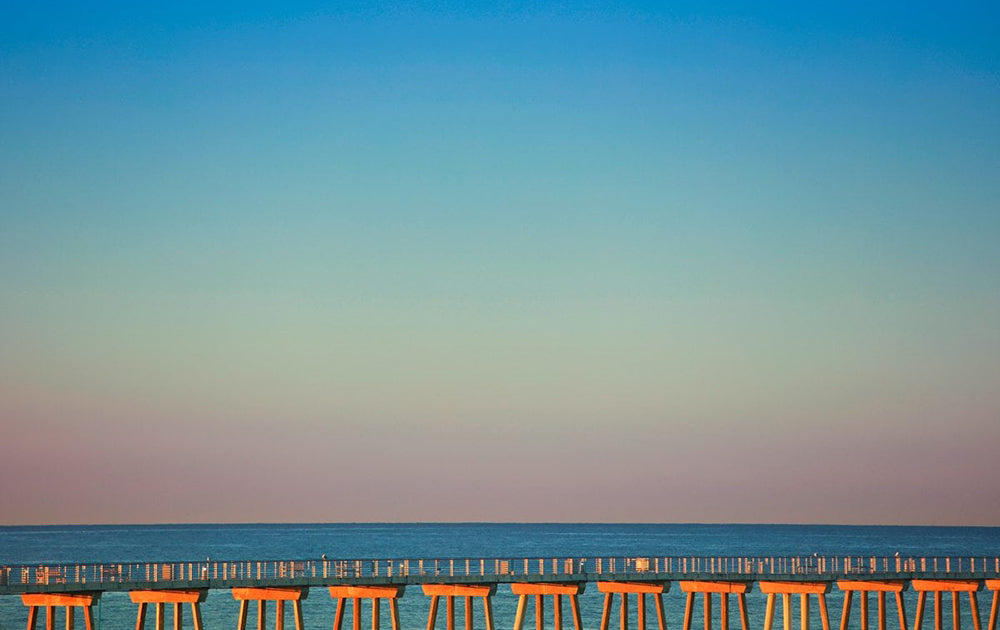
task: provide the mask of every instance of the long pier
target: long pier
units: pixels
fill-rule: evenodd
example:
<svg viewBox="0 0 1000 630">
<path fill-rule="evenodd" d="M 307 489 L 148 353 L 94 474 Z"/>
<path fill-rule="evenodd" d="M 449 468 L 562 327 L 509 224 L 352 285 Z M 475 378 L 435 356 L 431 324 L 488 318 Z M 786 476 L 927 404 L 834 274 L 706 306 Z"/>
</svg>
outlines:
<svg viewBox="0 0 1000 630">
<path fill-rule="evenodd" d="M 975 630 L 983 630 L 976 593 L 985 588 L 993 593 L 987 630 L 996 630 L 1000 597 L 1000 556 L 925 557 L 812 555 L 808 556 L 686 556 L 345 559 L 260 560 L 34 564 L 0 566 L 0 595 L 19 595 L 28 610 L 27 630 L 34 630 L 41 609 L 46 612 L 46 630 L 54 630 L 55 610 L 65 608 L 66 630 L 74 628 L 74 610 L 80 608 L 88 630 L 93 626 L 93 607 L 105 591 L 128 592 L 137 609 L 137 630 L 144 628 L 147 606 L 155 606 L 156 630 L 164 629 L 164 606 L 174 606 L 174 630 L 181 630 L 182 605 L 190 605 L 195 630 L 202 630 L 200 606 L 210 589 L 228 589 L 241 604 L 236 628 L 244 630 L 250 602 L 257 602 L 257 630 L 263 630 L 269 602 L 274 606 L 276 630 L 283 630 L 285 603 L 292 605 L 297 630 L 302 630 L 302 603 L 311 587 L 326 587 L 338 604 L 333 630 L 342 630 L 346 600 L 352 602 L 353 630 L 360 630 L 361 604 L 368 601 L 373 630 L 380 630 L 380 600 L 388 600 L 393 630 L 399 630 L 398 600 L 408 586 L 418 585 L 431 600 L 427 630 L 434 630 L 439 598 L 445 598 L 448 630 L 454 630 L 455 598 L 465 599 L 465 630 L 473 630 L 473 599 L 482 600 L 486 630 L 495 630 L 491 600 L 499 584 L 509 584 L 512 594 L 519 596 L 514 630 L 523 630 L 528 600 L 534 599 L 537 630 L 543 630 L 544 597 L 551 596 L 554 629 L 562 630 L 562 596 L 568 596 L 575 630 L 584 630 L 577 597 L 592 582 L 605 597 L 599 630 L 608 630 L 613 598 L 620 600 L 620 630 L 628 630 L 630 596 L 635 599 L 638 630 L 646 630 L 646 596 L 652 596 L 659 630 L 667 630 L 662 596 L 677 582 L 686 596 L 683 630 L 691 630 L 695 595 L 703 598 L 704 630 L 713 630 L 713 597 L 718 599 L 719 630 L 729 629 L 729 596 L 736 596 L 741 630 L 751 630 L 745 598 L 755 585 L 767 598 L 762 630 L 772 630 L 779 595 L 785 630 L 791 630 L 792 595 L 800 597 L 800 630 L 809 630 L 810 597 L 817 598 L 823 630 L 831 630 L 825 595 L 835 586 L 845 595 L 840 630 L 848 630 L 852 599 L 858 596 L 861 630 L 868 630 L 868 593 L 877 598 L 879 630 L 886 630 L 886 594 L 895 597 L 899 630 L 921 630 L 927 594 L 933 597 L 935 630 L 942 630 L 943 595 L 950 594 L 954 630 L 960 630 L 959 595 L 966 594 Z M 912 588 L 918 594 L 916 614 L 910 623 L 901 593 Z"/>
</svg>

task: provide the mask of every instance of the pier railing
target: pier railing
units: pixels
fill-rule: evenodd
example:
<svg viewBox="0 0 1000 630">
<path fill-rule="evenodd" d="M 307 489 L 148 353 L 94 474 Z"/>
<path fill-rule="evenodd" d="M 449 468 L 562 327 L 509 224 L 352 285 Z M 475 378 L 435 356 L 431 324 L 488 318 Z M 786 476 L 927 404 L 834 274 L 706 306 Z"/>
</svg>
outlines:
<svg viewBox="0 0 1000 630">
<path fill-rule="evenodd" d="M 375 559 L 221 560 L 153 562 L 82 563 L 17 565 L 0 565 L 0 587 L 9 592 L 22 586 L 32 588 L 43 587 L 121 589 L 131 584 L 182 583 L 194 586 L 221 587 L 255 582 L 305 584 L 349 582 L 358 580 L 403 583 L 445 582 L 452 578 L 490 582 L 512 582 L 539 579 L 576 581 L 617 578 L 678 580 L 687 578 L 710 579 L 767 579 L 776 577 L 819 580 L 869 576 L 911 578 L 925 576 L 980 577 L 1000 577 L 1000 557 L 929 557 L 809 555 L 805 556 L 630 556 L 522 558 L 433 558 Z"/>
</svg>

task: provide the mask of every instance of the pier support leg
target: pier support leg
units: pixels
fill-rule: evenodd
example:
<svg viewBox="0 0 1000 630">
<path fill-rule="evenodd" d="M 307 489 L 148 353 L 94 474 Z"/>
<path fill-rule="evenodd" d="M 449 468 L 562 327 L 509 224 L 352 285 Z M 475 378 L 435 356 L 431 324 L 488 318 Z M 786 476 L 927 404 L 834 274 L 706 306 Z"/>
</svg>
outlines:
<svg viewBox="0 0 1000 630">
<path fill-rule="evenodd" d="M 823 630 L 830 630 L 829 616 L 827 607 L 826 594 L 824 593 L 818 595 L 819 608 L 822 626 Z M 905 630 L 905 628 L 901 629 Z"/>
<path fill-rule="evenodd" d="M 975 591 L 969 592 L 969 596 L 971 612 L 974 628 L 976 630 L 982 630 L 979 612 L 977 595 Z"/>
<path fill-rule="evenodd" d="M 763 630 L 772 630 L 773 624 L 775 601 L 775 593 L 769 593 L 766 601 L 765 616 Z"/>
<path fill-rule="evenodd" d="M 736 594 L 739 600 L 741 620 L 744 630 L 748 630 L 748 621 L 746 616 L 745 593 L 749 590 L 750 582 L 710 581 L 680 581 L 680 587 L 687 595 L 684 625 L 690 630 L 692 611 L 696 594 L 701 594 L 703 598 L 704 614 L 704 630 L 713 630 L 712 610 L 714 594 L 719 594 L 720 609 L 720 630 L 728 630 L 729 622 L 729 609 L 728 598 L 729 594 Z"/>
<path fill-rule="evenodd" d="M 990 616 L 988 624 L 988 630 L 996 630 L 998 615 L 1000 612 L 1000 580 L 986 580 L 986 587 L 993 592 Z"/>
<path fill-rule="evenodd" d="M 345 613 L 346 601 L 350 600 L 352 604 L 352 627 L 356 630 L 360 630 L 363 612 L 363 600 L 370 600 L 372 630 L 379 630 L 381 623 L 381 614 L 380 599 L 389 599 L 393 628 L 397 629 L 399 625 L 398 617 L 397 600 L 404 592 L 406 586 L 329 586 L 329 590 L 331 597 L 337 600 L 337 604 L 334 622 L 333 630 L 341 630 Z M 301 614 L 300 602 L 293 601 L 296 618 L 296 630 L 301 630 Z M 430 625 L 428 630 L 433 630 L 433 625 L 437 612 L 437 598 L 433 598 L 432 603 L 432 608 L 429 621 Z"/>
<path fill-rule="evenodd" d="M 283 630 L 284 618 L 284 602 L 293 602 L 293 609 L 297 610 L 296 621 L 298 627 L 301 623 L 301 613 L 300 602 L 308 597 L 308 587 L 248 587 L 246 588 L 233 588 L 231 592 L 234 599 L 241 602 L 238 623 L 238 630 L 245 630 L 245 626 L 249 602 L 256 601 L 258 609 L 257 630 L 265 630 L 267 623 L 267 602 L 275 602 L 275 630 Z"/>
<path fill-rule="evenodd" d="M 647 594 L 657 595 L 657 606 L 662 608 L 661 594 L 669 591 L 670 584 L 666 582 L 597 582 L 599 592 L 605 593 L 605 604 L 602 616 L 602 630 L 607 630 L 613 594 L 620 595 L 621 608 L 620 612 L 621 624 L 621 630 L 628 630 L 628 595 L 633 594 L 638 596 L 637 608 L 640 626 L 645 626 L 645 602 L 643 598 Z M 691 600 L 689 600 L 686 612 L 685 623 L 689 630 Z M 658 615 L 665 629 L 665 622 L 658 607 Z M 578 586 L 582 593 L 583 583 Z"/>
<path fill-rule="evenodd" d="M 821 619 L 823 623 L 823 630 L 829 630 L 829 623 L 826 607 L 825 595 L 829 592 L 831 585 L 826 582 L 797 582 L 775 581 L 761 581 L 759 585 L 761 592 L 768 595 L 768 610 L 766 614 L 765 628 L 773 622 L 775 596 L 782 594 L 782 603 L 784 626 L 785 630 L 791 630 L 792 604 L 791 596 L 798 593 L 800 604 L 800 630 L 810 630 L 810 612 L 809 595 L 817 595 L 820 601 Z M 845 600 L 845 620 L 849 610 L 849 596 Z"/>
<path fill-rule="evenodd" d="M 877 621 L 879 630 L 886 630 L 886 608 L 885 599 L 886 593 L 895 593 L 897 600 L 897 608 L 899 615 L 899 630 L 906 630 L 905 608 L 901 604 L 901 593 L 906 587 L 906 582 L 901 580 L 880 581 L 876 580 L 865 581 L 855 580 L 841 580 L 837 582 L 839 589 L 845 592 L 844 613 L 842 617 L 841 630 L 848 630 L 848 622 L 850 610 L 851 594 L 855 592 L 859 593 L 860 607 L 860 625 L 862 630 L 868 630 L 868 594 L 873 591 L 877 596 Z"/>
<path fill-rule="evenodd" d="M 848 630 L 849 620 L 850 616 L 853 591 L 849 590 L 844 593 L 843 605 L 840 630 Z"/>
<path fill-rule="evenodd" d="M 337 600 L 337 604 L 336 609 L 333 630 L 342 630 L 343 618 L 344 616 L 345 600 L 341 598 Z M 436 613 L 436 598 L 433 603 L 435 615 Z M 432 630 L 432 628 L 427 629 Z"/>
<path fill-rule="evenodd" d="M 482 597 L 486 624 L 486 630 L 494 630 L 495 626 L 494 621 L 492 602 L 490 595 Z"/>
<path fill-rule="evenodd" d="M 424 594 L 431 598 L 427 630 L 434 630 L 440 597 L 445 597 L 447 625 L 449 630 L 454 630 L 455 618 L 455 597 L 462 597 L 464 602 L 465 630 L 472 630 L 474 613 L 473 608 L 473 602 L 475 598 L 483 598 L 487 630 L 493 630 L 493 613 L 490 599 L 495 593 L 497 585 L 465 584 L 426 584 L 422 586 Z M 522 615 L 520 623 L 524 624 Z M 369 587 L 373 588 L 386 588 L 384 587 Z M 398 626 L 398 617 L 395 622 Z"/>
<path fill-rule="evenodd" d="M 432 596 L 429 610 L 427 630 L 433 630 L 435 629 L 439 600 L 439 596 Z M 338 626 L 335 630 L 340 630 Z M 338 613 L 339 611 L 339 605 L 338 607 Z"/>
<path fill-rule="evenodd" d="M 515 619 L 515 630 L 523 626 L 529 596 L 535 596 L 536 630 L 544 630 L 544 597 L 548 595 L 553 597 L 553 625 L 555 630 L 562 630 L 562 596 L 569 596 L 576 630 L 582 630 L 582 622 L 580 618 L 578 595 L 583 592 L 585 587 L 585 583 L 511 583 L 511 592 L 519 597 L 517 611 Z M 610 605 L 608 601 L 610 594 L 605 597 L 605 616 L 609 613 Z"/>
<path fill-rule="evenodd" d="M 527 596 L 522 594 L 519 598 L 518 604 L 515 616 L 514 630 L 522 630 L 527 603 Z M 605 602 L 605 611 L 609 609 L 607 602 Z M 606 625 L 601 627 L 606 630 Z"/>
<path fill-rule="evenodd" d="M 89 630 L 93 624 L 92 607 L 100 600 L 101 592 L 80 592 L 76 593 L 21 593 L 22 604 L 28 607 L 28 630 L 34 630 L 39 616 L 39 608 L 44 607 L 46 612 L 46 630 L 55 630 L 56 608 L 61 607 L 65 609 L 65 625 L 67 630 L 74 630 L 76 608 L 82 608 L 85 621 Z"/>
<path fill-rule="evenodd" d="M 897 592 L 895 595 L 899 621 L 900 619 L 900 630 L 907 630 L 906 622 L 907 618 L 904 601 L 901 592 Z"/>
<path fill-rule="evenodd" d="M 951 593 L 953 626 L 953 630 L 960 630 L 961 626 L 960 597 L 961 593 L 967 593 L 969 597 L 973 621 L 976 630 L 981 630 L 976 593 L 983 585 L 979 580 L 935 580 L 913 579 L 909 585 L 918 593 L 918 606 L 913 630 L 918 630 L 923 614 L 923 602 L 925 593 L 934 592 L 934 608 L 935 630 L 941 630 L 943 625 L 943 593 Z"/>
<path fill-rule="evenodd" d="M 923 591 L 918 593 L 917 605 L 913 627 L 913 630 L 921 630 L 925 606 L 926 592 Z"/>
</svg>

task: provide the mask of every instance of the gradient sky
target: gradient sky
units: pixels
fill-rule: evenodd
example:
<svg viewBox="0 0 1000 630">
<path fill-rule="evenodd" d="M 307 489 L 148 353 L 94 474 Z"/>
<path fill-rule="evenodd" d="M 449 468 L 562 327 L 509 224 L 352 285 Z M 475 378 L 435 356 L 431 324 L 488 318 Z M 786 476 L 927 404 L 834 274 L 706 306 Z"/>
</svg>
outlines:
<svg viewBox="0 0 1000 630">
<path fill-rule="evenodd" d="M 56 3 L 5 3 L 0 23 L 0 524 L 276 521 L 604 521 L 1000 524 L 1000 9 L 995 2 L 902 3 L 439 4 L 320 3 L 101 3 L 101 7 Z"/>
</svg>

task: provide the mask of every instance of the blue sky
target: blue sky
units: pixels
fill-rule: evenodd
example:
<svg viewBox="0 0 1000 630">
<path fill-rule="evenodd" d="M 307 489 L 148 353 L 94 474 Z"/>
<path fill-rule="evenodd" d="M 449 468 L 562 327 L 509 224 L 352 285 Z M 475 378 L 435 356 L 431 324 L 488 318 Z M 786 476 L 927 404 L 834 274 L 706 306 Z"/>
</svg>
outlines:
<svg viewBox="0 0 1000 630">
<path fill-rule="evenodd" d="M 153 4 L 92 7 L 54 3 L 0 9 L 0 414 L 6 426 L 0 480 L 1 511 L 12 522 L 343 520 L 323 499 L 347 500 L 351 520 L 529 520 L 996 523 L 1000 432 L 1000 88 L 997 7 L 988 3 L 910 4 L 487 4 Z M 24 483 L 19 472 L 48 457 L 76 464 Z M 325 482 L 348 477 L 365 490 L 345 499 Z M 250 472 L 265 489 L 232 493 Z M 165 501 L 142 500 L 156 483 Z M 109 461 L 136 473 L 123 480 Z"/>
</svg>

